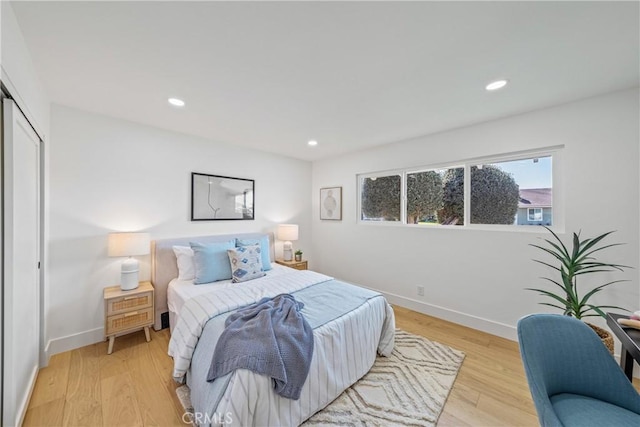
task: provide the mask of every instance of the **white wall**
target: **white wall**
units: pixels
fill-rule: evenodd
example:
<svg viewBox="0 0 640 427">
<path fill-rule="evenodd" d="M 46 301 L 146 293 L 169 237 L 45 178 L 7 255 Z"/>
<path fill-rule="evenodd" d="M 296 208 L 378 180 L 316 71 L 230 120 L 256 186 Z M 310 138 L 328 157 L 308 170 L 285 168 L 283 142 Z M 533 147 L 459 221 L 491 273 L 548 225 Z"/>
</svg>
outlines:
<svg viewBox="0 0 640 427">
<path fill-rule="evenodd" d="M 592 236 L 610 230 L 618 230 L 611 241 L 627 242 L 625 246 L 609 250 L 605 259 L 636 267 L 622 275 L 632 282 L 611 287 L 597 303 L 613 303 L 636 311 L 640 306 L 640 296 L 638 279 L 639 239 L 638 159 L 639 151 L 639 91 L 630 90 L 402 142 L 313 163 L 313 233 L 314 265 L 319 271 L 379 290 L 387 294 L 392 302 L 420 311 L 513 339 L 518 318 L 528 313 L 546 311 L 539 296 L 522 288 L 545 286 L 538 278 L 548 272 L 531 260 L 541 254 L 529 245 L 545 234 L 472 230 L 363 225 L 356 224 L 356 174 L 390 169 L 450 162 L 477 157 L 564 144 L 565 222 L 567 232 L 583 230 L 583 236 Z M 328 186 L 343 186 L 343 221 L 319 221 L 319 188 Z M 425 297 L 417 296 L 417 285 L 426 287 Z"/>
<path fill-rule="evenodd" d="M 288 222 L 300 224 L 300 240 L 294 244 L 311 255 L 311 214 L 310 209 L 311 163 L 271 154 L 262 153 L 80 111 L 55 104 L 52 108 L 51 192 L 50 287 L 49 324 L 50 354 L 98 341 L 103 339 L 103 288 L 119 282 L 120 259 L 107 257 L 107 232 L 148 230 L 153 238 L 161 238 L 259 231 L 274 231 L 278 223 Z M 191 171 L 255 179 L 255 221 L 190 221 L 190 189 Z M 149 280 L 149 256 L 141 257 L 141 279 Z M 281 254 L 281 244 L 276 244 L 276 254 Z"/>
<path fill-rule="evenodd" d="M 11 3 L 3 0 L 0 4 L 1 13 L 0 62 L 1 70 L 0 77 L 9 90 L 19 106 L 41 137 L 48 133 L 50 110 L 49 100 L 37 72 L 15 16 Z"/>
</svg>

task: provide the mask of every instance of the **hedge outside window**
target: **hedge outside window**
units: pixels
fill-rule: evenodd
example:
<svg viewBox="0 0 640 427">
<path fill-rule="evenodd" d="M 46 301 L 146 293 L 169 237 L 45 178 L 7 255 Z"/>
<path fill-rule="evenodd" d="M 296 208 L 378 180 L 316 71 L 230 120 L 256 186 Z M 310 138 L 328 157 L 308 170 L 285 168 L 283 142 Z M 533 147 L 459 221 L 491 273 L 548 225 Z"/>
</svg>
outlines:
<svg viewBox="0 0 640 427">
<path fill-rule="evenodd" d="M 406 212 L 407 224 L 432 225 L 463 225 L 463 219 L 464 205 L 463 201 L 464 193 L 464 168 L 440 169 L 406 173 L 406 197 L 407 201 Z"/>
<path fill-rule="evenodd" d="M 472 224 L 497 224 L 530 226 L 543 224 L 548 226 L 552 226 L 552 195 L 553 191 L 552 178 L 552 156 L 545 155 L 498 162 L 487 162 L 483 164 L 478 164 L 471 167 L 471 201 L 470 208 Z"/>
<path fill-rule="evenodd" d="M 512 175 L 502 170 L 498 164 L 492 165 L 480 165 L 471 167 L 471 190 L 470 219 L 472 224 L 514 224 L 519 202 L 519 187 Z"/>
<path fill-rule="evenodd" d="M 375 176 L 362 178 L 361 183 L 361 221 L 378 221 L 397 222 L 402 221 L 401 202 L 401 183 L 402 179 L 400 175 L 390 175 L 386 176 Z"/>
</svg>

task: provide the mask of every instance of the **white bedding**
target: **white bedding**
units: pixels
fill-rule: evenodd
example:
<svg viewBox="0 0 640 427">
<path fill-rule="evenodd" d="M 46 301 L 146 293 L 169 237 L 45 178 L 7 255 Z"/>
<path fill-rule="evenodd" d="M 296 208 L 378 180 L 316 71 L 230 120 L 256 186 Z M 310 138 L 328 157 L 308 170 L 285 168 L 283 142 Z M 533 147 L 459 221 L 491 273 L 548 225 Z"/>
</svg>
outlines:
<svg viewBox="0 0 640 427">
<path fill-rule="evenodd" d="M 175 278 L 169 282 L 167 293 L 167 299 L 169 311 L 175 315 L 179 313 L 186 301 L 197 296 L 211 292 L 215 292 L 229 287 L 239 285 L 232 283 L 231 279 L 204 284 L 194 285 L 192 280 L 182 280 Z M 274 263 L 272 263 L 272 269 L 265 272 L 267 275 L 259 279 L 253 279 L 256 281 L 264 280 L 265 278 L 278 276 L 293 270 L 291 268 Z"/>
<path fill-rule="evenodd" d="M 367 373 L 375 361 L 376 352 L 388 356 L 394 348 L 394 328 L 393 311 L 383 298 L 374 299 L 340 319 L 326 324 L 314 330 L 314 353 L 308 377 L 302 389 L 300 400 L 293 400 L 282 397 L 274 393 L 271 378 L 253 373 L 245 369 L 239 369 L 233 372 L 231 380 L 219 405 L 215 408 L 214 413 L 224 414 L 229 422 L 210 424 L 221 427 L 268 426 L 297 426 L 333 401 L 346 389 Z"/>
<path fill-rule="evenodd" d="M 199 346 L 198 363 L 191 367 L 191 375 L 195 382 L 190 384 L 194 409 L 200 414 L 222 414 L 229 417 L 229 421 L 212 422 L 216 425 L 227 423 L 234 426 L 257 425 L 297 425 L 328 404 L 344 390 L 364 375 L 373 364 L 377 352 L 386 356 L 392 352 L 394 340 L 394 318 L 392 309 L 381 295 L 367 290 L 376 295 L 357 308 L 314 329 L 314 352 L 310 372 L 299 400 L 283 399 L 274 393 L 270 379 L 246 370 L 240 369 L 233 372 L 228 385 L 222 392 L 218 405 L 213 407 L 208 392 L 216 383 L 206 383 L 206 373 L 211 362 L 211 355 L 215 342 L 211 341 L 208 345 Z M 281 293 L 291 293 L 319 284 L 331 282 L 331 278 L 311 271 L 301 271 L 291 275 L 291 269 L 285 269 L 279 277 L 272 275 L 262 279 L 247 282 L 240 286 L 231 286 L 192 298 L 185 303 L 175 327 L 169 346 L 169 353 L 174 359 L 174 377 L 181 378 L 190 367 L 196 346 L 209 319 L 219 313 L 229 312 L 267 296 L 274 296 Z M 214 339 L 212 334 L 204 334 L 205 341 Z M 327 293 L 323 288 L 316 288 L 318 292 Z"/>
</svg>

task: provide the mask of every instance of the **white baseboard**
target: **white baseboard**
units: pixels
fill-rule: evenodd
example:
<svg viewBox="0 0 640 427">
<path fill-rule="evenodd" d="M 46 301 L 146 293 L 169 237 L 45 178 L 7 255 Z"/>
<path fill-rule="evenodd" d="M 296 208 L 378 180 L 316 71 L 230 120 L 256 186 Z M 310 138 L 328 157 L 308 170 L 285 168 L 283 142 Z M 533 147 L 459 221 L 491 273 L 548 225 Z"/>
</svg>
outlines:
<svg viewBox="0 0 640 427">
<path fill-rule="evenodd" d="M 63 337 L 53 339 L 48 342 L 45 352 L 48 361 L 52 355 L 104 341 L 104 327 L 94 329 Z"/>
<path fill-rule="evenodd" d="M 517 332 L 516 327 L 489 320 L 453 310 L 419 301 L 387 292 L 382 291 L 361 285 L 359 285 L 383 294 L 389 303 L 398 305 L 425 314 L 459 324 L 511 340 L 517 342 Z M 637 363 L 634 363 L 633 377 L 640 378 L 640 368 Z M 620 355 L 615 353 L 614 357 L 619 365 L 620 359 Z"/>
<path fill-rule="evenodd" d="M 488 333 L 508 339 L 513 341 L 517 341 L 517 332 L 515 327 L 450 309 L 390 293 L 375 289 L 369 288 L 384 295 L 389 303 L 398 305 L 425 314 Z"/>
</svg>

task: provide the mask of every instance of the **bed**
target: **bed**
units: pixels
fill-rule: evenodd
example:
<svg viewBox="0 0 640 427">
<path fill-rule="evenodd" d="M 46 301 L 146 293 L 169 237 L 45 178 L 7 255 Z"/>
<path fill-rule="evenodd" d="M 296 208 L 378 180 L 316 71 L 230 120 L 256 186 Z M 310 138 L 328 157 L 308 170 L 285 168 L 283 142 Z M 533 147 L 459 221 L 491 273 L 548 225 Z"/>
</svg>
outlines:
<svg viewBox="0 0 640 427">
<path fill-rule="evenodd" d="M 323 408 L 370 370 L 377 354 L 389 355 L 393 348 L 395 324 L 392 309 L 381 294 L 348 284 L 316 272 L 295 270 L 274 264 L 266 276 L 246 282 L 233 284 L 216 282 L 211 284 L 195 285 L 175 280 L 178 274 L 173 246 L 225 241 L 231 238 L 246 239 L 260 239 L 266 234 L 255 233 L 156 240 L 152 244 L 152 281 L 156 290 L 156 319 L 168 316 L 172 334 L 168 353 L 174 358 L 174 378 L 185 381 L 191 390 L 191 399 L 197 423 L 201 425 L 298 425 Z M 302 313 L 313 328 L 314 350 L 309 373 L 298 400 L 287 399 L 276 394 L 273 390 L 271 378 L 243 369 L 238 369 L 212 382 L 206 380 L 216 342 L 224 329 L 224 322 L 228 315 L 265 297 L 271 297 L 287 292 L 305 304 Z M 273 237 L 268 235 L 270 243 L 270 257 L 273 261 Z M 163 326 L 156 320 L 156 329 Z"/>
</svg>

